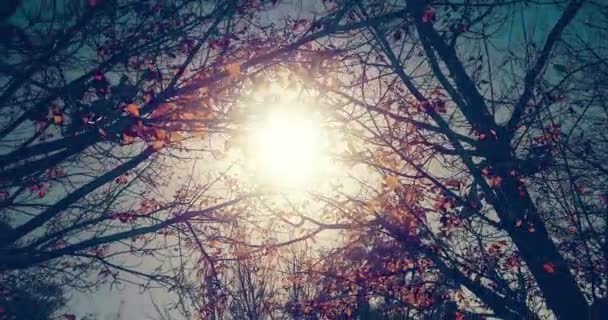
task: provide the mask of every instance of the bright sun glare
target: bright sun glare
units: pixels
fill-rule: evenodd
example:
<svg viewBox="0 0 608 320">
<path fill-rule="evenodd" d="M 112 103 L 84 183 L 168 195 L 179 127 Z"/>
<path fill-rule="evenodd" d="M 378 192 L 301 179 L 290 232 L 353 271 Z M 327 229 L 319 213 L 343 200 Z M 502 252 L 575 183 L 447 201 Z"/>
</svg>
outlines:
<svg viewBox="0 0 608 320">
<path fill-rule="evenodd" d="M 253 106 L 251 112 L 256 115 L 249 124 L 245 141 L 247 150 L 246 157 L 249 172 L 257 184 L 285 189 L 291 189 L 302 190 L 310 186 L 321 177 L 328 167 L 330 163 L 327 153 L 328 137 L 322 126 L 322 119 L 295 91 L 281 87 L 277 84 L 272 84 L 265 95 L 261 93 L 256 94 L 257 101 Z"/>
<path fill-rule="evenodd" d="M 261 125 L 255 128 L 250 136 L 251 141 L 254 151 L 254 159 L 257 170 L 264 183 L 288 187 L 301 187 L 311 181 L 320 173 L 324 161 L 322 129 L 319 123 L 314 118 L 307 115 L 278 108 L 274 110 L 269 110 Z"/>
</svg>

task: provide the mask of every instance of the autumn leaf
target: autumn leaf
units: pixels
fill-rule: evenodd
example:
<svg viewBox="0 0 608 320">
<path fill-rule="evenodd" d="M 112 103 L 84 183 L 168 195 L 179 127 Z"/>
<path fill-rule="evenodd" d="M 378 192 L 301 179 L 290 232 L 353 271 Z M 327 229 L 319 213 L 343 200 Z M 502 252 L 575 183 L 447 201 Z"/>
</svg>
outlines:
<svg viewBox="0 0 608 320">
<path fill-rule="evenodd" d="M 395 190 L 399 183 L 399 181 L 397 177 L 392 175 L 385 177 L 385 183 L 388 189 L 391 191 Z"/>
<path fill-rule="evenodd" d="M 373 199 L 369 201 L 368 201 L 366 205 L 367 206 L 369 210 L 374 211 L 378 211 L 381 209 L 382 205 L 379 200 Z"/>
<path fill-rule="evenodd" d="M 553 263 L 549 262 L 543 264 L 543 270 L 548 273 L 553 274 L 551 273 L 555 273 L 555 265 Z"/>
<path fill-rule="evenodd" d="M 204 138 L 206 135 L 206 130 L 205 132 L 204 128 L 195 128 L 192 134 L 193 137 L 198 138 Z"/>
<path fill-rule="evenodd" d="M 492 176 L 490 179 L 490 183 L 489 183 L 492 188 L 497 188 L 501 186 L 502 182 L 503 179 L 499 176 Z"/>
<path fill-rule="evenodd" d="M 139 113 L 140 106 L 134 103 L 131 103 L 126 106 L 124 110 L 129 114 L 134 116 L 139 118 L 140 112 Z"/>
<path fill-rule="evenodd" d="M 170 141 L 175 142 L 179 142 L 183 140 L 184 139 L 182 135 L 176 132 L 171 132 L 170 135 Z"/>
<path fill-rule="evenodd" d="M 53 105 L 50 109 L 52 116 L 52 122 L 57 125 L 61 125 L 63 123 L 63 119 L 61 110 L 59 106 L 55 105 Z"/>
<path fill-rule="evenodd" d="M 161 140 L 158 140 L 153 143 L 152 148 L 156 151 L 157 151 L 163 148 L 165 144 L 165 142 Z"/>
<path fill-rule="evenodd" d="M 179 117 L 183 120 L 192 120 L 196 118 L 196 115 L 194 113 L 188 112 L 189 113 L 184 113 Z"/>
<path fill-rule="evenodd" d="M 418 195 L 416 194 L 416 190 L 412 187 L 406 187 L 403 193 L 403 197 L 406 202 L 408 203 L 412 203 L 418 200 Z"/>
<path fill-rule="evenodd" d="M 199 114 L 201 119 L 204 120 L 213 120 L 214 116 L 214 115 L 212 110 L 208 108 L 203 108 L 205 109 L 200 110 Z"/>
<path fill-rule="evenodd" d="M 436 17 L 436 13 L 434 8 L 428 7 L 424 12 L 422 17 L 422 21 L 425 23 L 430 23 L 434 22 Z"/>
<path fill-rule="evenodd" d="M 233 79 L 237 79 L 240 75 L 241 71 L 241 65 L 238 63 L 233 63 L 226 65 L 226 67 L 225 68 L 228 73 L 229 77 Z"/>
<path fill-rule="evenodd" d="M 165 115 L 173 110 L 173 105 L 168 103 L 162 103 L 164 104 L 160 104 L 151 114 L 150 117 L 154 119 L 157 118 L 161 117 Z"/>
<path fill-rule="evenodd" d="M 133 143 L 136 137 L 129 135 L 123 133 L 122 140 L 122 144 L 124 145 L 128 145 Z"/>
<path fill-rule="evenodd" d="M 165 140 L 167 136 L 167 132 L 163 129 L 159 128 L 155 129 L 154 130 L 154 135 L 157 140 Z"/>
<path fill-rule="evenodd" d="M 53 115 L 53 122 L 55 125 L 59 125 L 63 124 L 63 117 L 60 115 Z"/>
</svg>

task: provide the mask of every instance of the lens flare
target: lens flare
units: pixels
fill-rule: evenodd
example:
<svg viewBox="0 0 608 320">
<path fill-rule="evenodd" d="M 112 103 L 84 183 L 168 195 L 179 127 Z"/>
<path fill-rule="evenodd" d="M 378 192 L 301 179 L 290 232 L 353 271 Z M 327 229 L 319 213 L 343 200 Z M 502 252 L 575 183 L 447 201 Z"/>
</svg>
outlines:
<svg viewBox="0 0 608 320">
<path fill-rule="evenodd" d="M 325 143 L 319 120 L 310 115 L 300 112 L 275 109 L 268 112 L 259 125 L 255 126 L 249 136 L 250 154 L 253 159 L 254 169 L 262 184 L 284 187 L 302 187 L 311 182 L 322 173 L 324 165 L 327 160 L 324 153 Z"/>
</svg>

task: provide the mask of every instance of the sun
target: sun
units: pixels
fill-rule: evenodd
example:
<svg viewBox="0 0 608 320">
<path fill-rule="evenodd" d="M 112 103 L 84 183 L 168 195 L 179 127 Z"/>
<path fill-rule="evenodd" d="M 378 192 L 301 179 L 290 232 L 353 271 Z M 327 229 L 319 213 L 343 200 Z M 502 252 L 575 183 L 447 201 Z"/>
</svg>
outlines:
<svg viewBox="0 0 608 320">
<path fill-rule="evenodd" d="M 328 164 L 328 158 L 325 152 L 327 139 L 324 134 L 320 119 L 314 113 L 307 113 L 295 107 L 283 106 L 277 106 L 267 110 L 258 123 L 252 127 L 248 139 L 250 161 L 253 166 L 254 173 L 258 182 L 263 185 L 286 188 L 302 188 L 309 185 L 319 178 Z"/>
<path fill-rule="evenodd" d="M 321 106 L 315 104 L 311 94 L 280 81 L 276 81 L 263 85 L 257 84 L 251 89 L 250 94 L 241 100 L 244 120 L 241 129 L 240 145 L 244 158 L 244 175 L 248 177 L 248 181 L 258 186 L 277 188 L 283 191 L 303 191 L 318 184 L 332 166 L 329 154 L 332 135 Z"/>
</svg>

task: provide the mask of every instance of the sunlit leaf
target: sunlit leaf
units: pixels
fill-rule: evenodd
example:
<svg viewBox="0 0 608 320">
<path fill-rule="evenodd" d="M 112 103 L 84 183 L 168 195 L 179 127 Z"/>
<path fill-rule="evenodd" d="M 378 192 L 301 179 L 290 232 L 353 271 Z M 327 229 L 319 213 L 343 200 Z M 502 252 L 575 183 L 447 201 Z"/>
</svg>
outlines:
<svg viewBox="0 0 608 320">
<path fill-rule="evenodd" d="M 53 123 L 57 125 L 61 125 L 63 122 L 63 117 L 60 115 L 53 115 Z"/>
<path fill-rule="evenodd" d="M 157 107 L 155 109 L 151 114 L 150 117 L 154 119 L 157 118 L 164 116 L 168 113 L 172 111 L 174 107 L 172 104 L 168 103 L 165 103 L 161 104 Z"/>
<path fill-rule="evenodd" d="M 382 205 L 380 201 L 375 199 L 371 199 L 373 200 L 368 201 L 366 205 L 367 206 L 369 210 L 374 211 L 378 211 L 381 209 Z"/>
<path fill-rule="evenodd" d="M 164 147 L 165 143 L 163 140 L 158 140 L 153 143 L 152 148 L 157 151 Z"/>
<path fill-rule="evenodd" d="M 388 190 L 392 191 L 396 189 L 399 183 L 399 179 L 395 176 L 391 175 L 386 177 L 384 182 L 385 182 L 386 185 Z"/>
<path fill-rule="evenodd" d="M 122 138 L 122 144 L 124 145 L 128 145 L 133 143 L 135 139 L 135 137 L 130 135 L 126 134 L 123 133 Z"/>
<path fill-rule="evenodd" d="M 129 114 L 135 116 L 135 117 L 139 117 L 140 113 L 140 107 L 138 104 L 132 103 L 126 106 L 124 110 Z"/>
<path fill-rule="evenodd" d="M 164 129 L 160 128 L 156 128 L 155 130 L 154 128 L 154 135 L 157 140 L 165 140 L 167 136 L 167 132 Z"/>
<path fill-rule="evenodd" d="M 501 186 L 502 184 L 503 179 L 499 176 L 492 176 L 490 179 L 489 183 L 492 188 L 497 188 Z"/>
<path fill-rule="evenodd" d="M 180 142 L 185 138 L 182 135 L 176 132 L 171 132 L 170 135 L 170 141 L 175 142 Z"/>
<path fill-rule="evenodd" d="M 192 120 L 196 118 L 196 115 L 194 113 L 188 112 L 189 113 L 184 113 L 179 117 L 183 120 Z"/>
<path fill-rule="evenodd" d="M 241 72 L 241 65 L 238 63 L 233 63 L 226 65 L 226 67 L 225 68 L 228 73 L 229 77 L 233 79 L 236 79 L 240 76 Z"/>
</svg>

